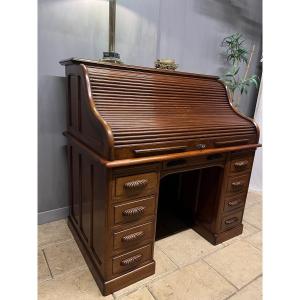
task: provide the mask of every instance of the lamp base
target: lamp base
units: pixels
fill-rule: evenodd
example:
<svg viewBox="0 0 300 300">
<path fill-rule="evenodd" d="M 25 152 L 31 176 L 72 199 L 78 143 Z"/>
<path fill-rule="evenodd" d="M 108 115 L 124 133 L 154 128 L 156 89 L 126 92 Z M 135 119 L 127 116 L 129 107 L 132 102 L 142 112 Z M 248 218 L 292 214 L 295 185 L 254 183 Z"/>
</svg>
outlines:
<svg viewBox="0 0 300 300">
<path fill-rule="evenodd" d="M 119 64 L 123 64 L 123 63 L 120 58 L 120 54 L 115 52 L 107 51 L 109 52 L 103 52 L 103 58 L 99 61 L 106 62 Z"/>
</svg>

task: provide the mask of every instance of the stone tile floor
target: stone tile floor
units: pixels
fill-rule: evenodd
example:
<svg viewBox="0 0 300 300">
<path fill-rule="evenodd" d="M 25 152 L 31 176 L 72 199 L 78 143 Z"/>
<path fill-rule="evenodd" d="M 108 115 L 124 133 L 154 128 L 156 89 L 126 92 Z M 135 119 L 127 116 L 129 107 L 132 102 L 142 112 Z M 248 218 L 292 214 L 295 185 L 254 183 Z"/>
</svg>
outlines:
<svg viewBox="0 0 300 300">
<path fill-rule="evenodd" d="M 109 296 L 103 297 L 98 289 L 88 268 L 68 228 L 65 220 L 58 221 L 38 226 L 38 290 L 39 300 L 71 300 L 75 299 L 82 300 L 104 299 L 143 300 L 203 300 L 207 299 L 220 300 L 224 299 L 239 300 L 257 300 L 262 298 L 262 209 L 261 194 L 249 191 L 244 217 L 244 230 L 243 234 L 220 245 L 214 247 L 191 229 L 186 230 L 156 242 L 155 247 L 156 273 L 149 277 Z"/>
</svg>

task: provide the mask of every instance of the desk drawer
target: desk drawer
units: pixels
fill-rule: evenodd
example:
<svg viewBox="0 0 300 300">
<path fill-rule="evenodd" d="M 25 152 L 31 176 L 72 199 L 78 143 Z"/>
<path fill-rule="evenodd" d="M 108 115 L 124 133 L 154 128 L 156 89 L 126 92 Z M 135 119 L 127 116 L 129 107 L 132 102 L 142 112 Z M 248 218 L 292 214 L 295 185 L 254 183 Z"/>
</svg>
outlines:
<svg viewBox="0 0 300 300">
<path fill-rule="evenodd" d="M 163 169 L 173 169 L 180 168 L 186 166 L 190 166 L 202 164 L 207 164 L 225 162 L 225 158 L 226 158 L 225 154 L 212 154 L 210 155 L 202 156 L 186 158 L 174 159 L 163 162 Z"/>
<path fill-rule="evenodd" d="M 114 250 L 119 249 L 125 249 L 129 247 L 135 246 L 138 244 L 145 242 L 145 241 L 152 242 L 154 238 L 154 226 L 152 222 L 150 222 L 145 224 L 138 226 L 133 227 L 129 229 L 118 232 L 113 234 L 113 246 Z"/>
<path fill-rule="evenodd" d="M 129 176 L 121 177 L 115 179 L 115 197 L 123 199 L 129 197 L 138 197 L 146 195 L 150 195 L 156 193 L 158 185 L 158 174 L 153 172 L 154 173 L 148 173 Z"/>
<path fill-rule="evenodd" d="M 242 193 L 232 197 L 229 197 L 225 199 L 224 212 L 229 212 L 238 208 L 244 207 L 246 199 L 247 194 L 246 193 Z"/>
<path fill-rule="evenodd" d="M 227 216 L 222 219 L 221 227 L 221 231 L 225 231 L 238 225 L 241 223 L 243 214 L 243 210 L 241 210 L 237 212 L 229 215 Z"/>
<path fill-rule="evenodd" d="M 135 201 L 127 202 L 123 204 L 114 205 L 113 207 L 114 213 L 114 224 L 125 223 L 126 223 L 138 220 L 146 216 L 153 215 L 155 212 L 155 196 L 151 196 L 149 197 L 140 199 Z"/>
<path fill-rule="evenodd" d="M 248 156 L 244 157 L 232 160 L 230 166 L 230 172 L 232 173 L 236 173 L 246 171 L 251 169 L 252 164 L 253 160 L 253 156 Z"/>
<path fill-rule="evenodd" d="M 145 246 L 138 249 L 119 256 L 113 258 L 112 261 L 112 268 L 113 274 L 116 274 L 135 269 L 136 268 L 144 264 L 145 262 L 150 261 L 153 259 L 152 250 L 152 244 L 149 244 Z"/>
<path fill-rule="evenodd" d="M 247 174 L 239 176 L 230 177 L 228 180 L 227 187 L 227 193 L 235 194 L 245 192 L 247 191 L 250 178 L 250 173 L 247 173 Z"/>
</svg>

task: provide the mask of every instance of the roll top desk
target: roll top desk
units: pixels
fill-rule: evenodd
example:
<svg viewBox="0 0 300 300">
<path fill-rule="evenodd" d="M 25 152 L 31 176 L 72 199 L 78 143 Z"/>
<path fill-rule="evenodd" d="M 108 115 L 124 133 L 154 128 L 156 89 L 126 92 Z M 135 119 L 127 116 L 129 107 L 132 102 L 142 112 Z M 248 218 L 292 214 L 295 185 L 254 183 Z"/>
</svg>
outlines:
<svg viewBox="0 0 300 300">
<path fill-rule="evenodd" d="M 68 224 L 100 290 L 106 295 L 153 274 L 156 270 L 153 255 L 155 239 L 165 235 L 163 231 L 170 225 L 165 216 L 171 214 L 181 217 L 185 224 L 215 245 L 241 234 L 243 229 L 242 220 L 255 151 L 258 146 L 259 130 L 254 121 L 242 115 L 232 107 L 226 88 L 218 77 L 113 64 L 73 58 L 60 62 L 65 66 L 67 82 L 67 129 L 65 133 L 68 142 L 69 190 L 70 211 Z"/>
</svg>

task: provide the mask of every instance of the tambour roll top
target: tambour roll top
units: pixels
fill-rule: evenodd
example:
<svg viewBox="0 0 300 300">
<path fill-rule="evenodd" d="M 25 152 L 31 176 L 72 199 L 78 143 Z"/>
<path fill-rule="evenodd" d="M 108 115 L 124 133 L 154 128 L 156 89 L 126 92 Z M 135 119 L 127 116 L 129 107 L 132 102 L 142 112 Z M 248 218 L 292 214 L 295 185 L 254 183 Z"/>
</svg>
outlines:
<svg viewBox="0 0 300 300">
<path fill-rule="evenodd" d="M 71 59 L 60 62 L 66 66 L 66 72 L 68 79 L 68 130 L 70 134 L 77 138 L 104 158 L 108 160 L 124 159 L 154 155 L 204 149 L 258 143 L 258 129 L 251 119 L 246 118 L 233 109 L 229 101 L 227 91 L 223 83 L 219 81 L 217 77 L 170 71 L 166 71 L 123 65 L 114 65 L 78 59 Z"/>
</svg>

